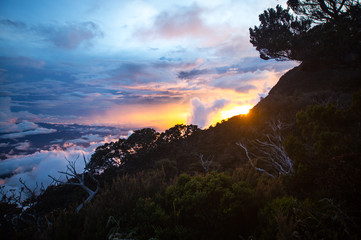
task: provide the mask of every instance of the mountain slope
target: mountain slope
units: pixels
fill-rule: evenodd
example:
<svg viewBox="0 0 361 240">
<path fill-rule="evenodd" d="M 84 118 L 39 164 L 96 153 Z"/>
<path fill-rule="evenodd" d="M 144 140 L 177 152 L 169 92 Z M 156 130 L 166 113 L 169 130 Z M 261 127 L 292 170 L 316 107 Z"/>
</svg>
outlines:
<svg viewBox="0 0 361 240">
<path fill-rule="evenodd" d="M 200 130 L 195 126 L 177 125 L 161 134 L 151 129 L 138 130 L 128 138 L 105 144 L 97 149 L 92 157 L 88 172 L 103 173 L 96 176 L 101 187 L 95 198 L 78 213 L 73 210 L 85 197 L 80 188 L 58 185 L 47 189 L 21 216 L 31 216 L 36 220 L 27 222 L 19 218 L 18 225 L 12 225 L 19 211 L 15 209 L 0 219 L 7 229 L 3 230 L 8 236 L 32 239 L 151 239 L 234 239 L 238 238 L 277 239 L 281 236 L 285 239 L 360 239 L 361 210 L 359 206 L 361 199 L 361 133 L 361 69 L 340 68 L 321 66 L 308 66 L 304 64 L 287 72 L 272 89 L 267 97 L 259 102 L 248 115 L 235 116 L 205 130 Z M 290 160 L 290 171 L 284 171 L 283 159 Z M 7 210 L 9 204 L 0 206 Z M 20 227 L 21 231 L 14 231 Z"/>
</svg>

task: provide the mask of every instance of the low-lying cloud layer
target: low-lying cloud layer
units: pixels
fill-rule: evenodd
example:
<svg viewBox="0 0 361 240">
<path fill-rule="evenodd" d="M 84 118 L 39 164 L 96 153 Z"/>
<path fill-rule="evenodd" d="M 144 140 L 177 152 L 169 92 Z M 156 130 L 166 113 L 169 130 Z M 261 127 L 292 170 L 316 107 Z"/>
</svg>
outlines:
<svg viewBox="0 0 361 240">
<path fill-rule="evenodd" d="M 82 172 L 84 168 L 83 155 L 88 161 L 95 149 L 106 142 L 115 141 L 114 136 L 101 137 L 95 134 L 83 135 L 80 139 L 75 139 L 67 141 L 61 145 L 57 144 L 53 144 L 52 150 L 41 150 L 29 155 L 15 156 L 2 161 L 0 161 L 0 183 L 5 185 L 7 189 L 15 189 L 20 190 L 21 186 L 19 179 L 22 179 L 31 189 L 35 189 L 36 185 L 46 187 L 53 182 L 49 175 L 57 179 L 65 180 L 65 175 L 58 172 L 61 171 L 66 171 L 66 167 L 69 161 L 76 161 L 77 172 Z M 18 146 L 20 147 L 28 147 L 30 143 L 26 142 Z M 82 146 L 83 141 L 89 143 L 88 147 Z"/>
</svg>

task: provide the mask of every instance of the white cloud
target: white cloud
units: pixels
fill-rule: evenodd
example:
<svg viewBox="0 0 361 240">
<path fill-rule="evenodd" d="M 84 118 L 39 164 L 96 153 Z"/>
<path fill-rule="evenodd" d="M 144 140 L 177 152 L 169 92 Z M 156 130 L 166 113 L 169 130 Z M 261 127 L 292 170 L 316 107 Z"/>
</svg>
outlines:
<svg viewBox="0 0 361 240">
<path fill-rule="evenodd" d="M 191 101 L 191 114 L 188 119 L 188 123 L 197 125 L 201 128 L 208 127 L 210 123 L 212 115 L 216 113 L 224 107 L 228 102 L 228 101 L 224 99 L 220 99 L 213 101 L 215 102 L 207 103 L 203 102 L 198 98 L 193 98 Z"/>
<path fill-rule="evenodd" d="M 39 128 L 32 130 L 21 132 L 12 133 L 1 135 L 0 138 L 4 139 L 8 139 L 21 138 L 29 135 L 46 134 L 53 133 L 57 131 L 58 130 L 53 129 L 49 129 L 40 127 Z"/>
<path fill-rule="evenodd" d="M 3 185 L 4 183 L 7 189 L 15 188 L 16 189 L 20 189 L 21 185 L 19 181 L 20 178 L 33 190 L 38 182 L 39 187 L 41 183 L 46 187 L 52 182 L 48 175 L 65 180 L 64 174 L 59 173 L 59 171 L 66 171 L 67 160 L 72 161 L 77 160 L 76 165 L 76 169 L 80 174 L 84 168 L 83 153 L 87 160 L 89 160 L 95 149 L 99 146 L 114 139 L 110 136 L 101 139 L 103 140 L 98 142 L 93 142 L 90 146 L 85 148 L 74 144 L 65 151 L 63 151 L 58 148 L 53 150 L 45 151 L 43 150 L 30 155 L 14 157 L 0 162 L 0 175 L 5 176 L 10 174 L 14 174 L 10 177 L 5 179 L 0 179 Z"/>
<path fill-rule="evenodd" d="M 25 120 L 20 123 L 14 123 L 8 122 L 8 124 L 0 125 L 0 132 L 5 133 L 23 132 L 24 131 L 33 130 L 39 127 L 38 126 L 38 125 L 32 122 L 30 122 Z"/>
</svg>

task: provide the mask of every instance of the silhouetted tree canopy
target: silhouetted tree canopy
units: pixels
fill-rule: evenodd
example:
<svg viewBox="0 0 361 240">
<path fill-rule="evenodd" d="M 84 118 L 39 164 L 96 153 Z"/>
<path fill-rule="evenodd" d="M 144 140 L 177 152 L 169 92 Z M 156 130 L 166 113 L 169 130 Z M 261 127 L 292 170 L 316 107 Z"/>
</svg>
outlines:
<svg viewBox="0 0 361 240">
<path fill-rule="evenodd" d="M 281 61 L 286 60 L 309 61 L 323 61 L 336 63 L 353 64 L 359 63 L 361 59 L 361 5 L 359 1 L 349 0 L 289 0 L 287 3 L 287 10 L 278 5 L 274 8 L 270 8 L 259 15 L 260 25 L 250 29 L 250 41 L 260 53 L 260 57 L 265 60 L 274 59 Z"/>
</svg>

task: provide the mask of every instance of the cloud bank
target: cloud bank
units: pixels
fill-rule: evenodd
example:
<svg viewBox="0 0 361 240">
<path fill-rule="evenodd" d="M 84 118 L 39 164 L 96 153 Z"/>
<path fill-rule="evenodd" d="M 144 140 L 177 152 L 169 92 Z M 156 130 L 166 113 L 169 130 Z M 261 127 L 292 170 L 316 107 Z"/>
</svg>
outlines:
<svg viewBox="0 0 361 240">
<path fill-rule="evenodd" d="M 77 145 L 77 141 L 66 143 L 67 147 L 66 151 L 62 150 L 61 146 L 56 147 L 52 150 L 42 150 L 30 155 L 13 157 L 0 162 L 0 169 L 1 183 L 6 185 L 6 189 L 11 189 L 11 188 L 19 190 L 21 186 L 19 179 L 21 179 L 33 190 L 36 186 L 37 183 L 40 187 L 41 183 L 46 187 L 53 182 L 52 181 L 48 174 L 58 179 L 65 180 L 65 176 L 58 171 L 66 171 L 66 167 L 68 163 L 67 160 L 72 161 L 76 160 L 76 167 L 78 172 L 82 172 L 84 168 L 83 155 L 88 159 L 90 158 L 96 148 L 101 145 L 114 139 L 106 137 L 97 142 L 91 142 L 90 147 L 84 147 Z M 83 137 L 90 140 L 100 140 L 99 136 L 88 135 Z"/>
</svg>

